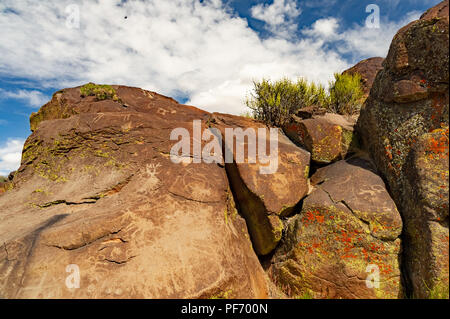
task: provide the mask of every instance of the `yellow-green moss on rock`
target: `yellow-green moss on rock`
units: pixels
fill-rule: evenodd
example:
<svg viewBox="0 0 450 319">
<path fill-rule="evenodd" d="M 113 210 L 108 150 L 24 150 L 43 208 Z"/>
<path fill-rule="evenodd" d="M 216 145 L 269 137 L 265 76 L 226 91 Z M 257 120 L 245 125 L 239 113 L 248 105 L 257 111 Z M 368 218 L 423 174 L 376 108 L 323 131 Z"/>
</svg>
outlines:
<svg viewBox="0 0 450 319">
<path fill-rule="evenodd" d="M 101 85 L 90 82 L 90 83 L 83 85 L 80 89 L 80 94 L 85 97 L 90 96 L 95 96 L 98 100 L 102 100 L 111 99 L 114 101 L 119 101 L 116 91 L 112 86 L 108 85 Z"/>
</svg>

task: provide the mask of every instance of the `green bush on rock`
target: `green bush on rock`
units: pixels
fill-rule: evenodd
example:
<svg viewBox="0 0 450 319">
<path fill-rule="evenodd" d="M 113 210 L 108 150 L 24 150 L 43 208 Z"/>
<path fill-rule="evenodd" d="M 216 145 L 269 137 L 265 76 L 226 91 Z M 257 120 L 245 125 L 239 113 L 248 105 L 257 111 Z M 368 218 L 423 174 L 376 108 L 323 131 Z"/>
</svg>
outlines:
<svg viewBox="0 0 450 319">
<path fill-rule="evenodd" d="M 325 109 L 330 112 L 345 115 L 351 115 L 357 113 L 361 106 L 363 95 L 363 91 L 361 85 L 361 78 L 358 74 L 352 75 L 335 73 L 335 80 L 330 82 L 328 91 L 320 84 L 309 82 L 302 78 L 294 82 L 286 78 L 274 82 L 264 79 L 260 82 L 253 82 L 254 86 L 250 95 L 246 100 L 246 105 L 252 112 L 253 118 L 264 122 L 269 125 L 282 126 L 288 122 L 292 114 L 305 107 L 313 106 L 319 109 Z"/>
<path fill-rule="evenodd" d="M 90 96 L 95 96 L 98 100 L 102 100 L 111 99 L 115 101 L 118 101 L 119 99 L 114 88 L 113 88 L 109 85 L 99 85 L 92 83 L 88 83 L 81 87 L 80 90 L 81 95 L 85 97 Z"/>
<path fill-rule="evenodd" d="M 362 104 L 362 99 L 364 95 L 361 85 L 361 78 L 359 74 L 352 75 L 350 74 L 344 74 L 334 73 L 335 80 L 330 83 L 330 102 L 327 108 L 330 112 L 339 114 L 344 115 L 351 115 L 359 112 Z"/>
<path fill-rule="evenodd" d="M 309 83 L 304 79 L 300 79 L 295 83 L 285 78 L 272 83 L 268 80 L 264 79 L 260 82 L 254 82 L 254 87 L 253 91 L 246 101 L 246 105 L 251 109 L 255 119 L 260 120 L 270 125 L 281 126 L 290 120 L 290 115 L 299 109 L 311 105 L 315 105 L 322 107 L 328 103 L 328 97 L 325 89 L 322 85 L 318 85 L 314 83 Z"/>
</svg>

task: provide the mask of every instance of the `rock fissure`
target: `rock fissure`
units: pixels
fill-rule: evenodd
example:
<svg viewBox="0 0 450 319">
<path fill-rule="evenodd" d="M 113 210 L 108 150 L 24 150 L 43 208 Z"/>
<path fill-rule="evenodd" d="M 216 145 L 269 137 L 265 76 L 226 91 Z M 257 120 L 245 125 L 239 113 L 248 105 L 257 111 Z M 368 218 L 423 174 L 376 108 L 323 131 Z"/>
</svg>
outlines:
<svg viewBox="0 0 450 319">
<path fill-rule="evenodd" d="M 129 257 L 125 260 L 119 260 L 107 258 L 104 259 L 104 261 L 115 264 L 120 265 L 126 264 L 127 263 L 131 260 L 137 256 L 131 256 Z"/>
<path fill-rule="evenodd" d="M 71 251 L 79 249 L 87 246 L 104 239 L 109 236 L 118 234 L 118 233 L 122 231 L 122 229 L 118 229 L 120 230 L 109 232 L 101 236 L 88 241 L 84 241 L 83 243 L 67 245 L 63 245 L 53 244 L 44 243 L 46 246 L 51 247 L 57 248 L 62 250 Z M 120 239 L 123 243 L 127 242 L 120 238 Z"/>
<path fill-rule="evenodd" d="M 220 202 L 221 201 L 205 201 L 192 198 L 179 194 L 173 192 L 169 190 L 167 190 L 168 193 L 175 197 L 194 202 L 205 204 L 212 204 Z"/>
</svg>

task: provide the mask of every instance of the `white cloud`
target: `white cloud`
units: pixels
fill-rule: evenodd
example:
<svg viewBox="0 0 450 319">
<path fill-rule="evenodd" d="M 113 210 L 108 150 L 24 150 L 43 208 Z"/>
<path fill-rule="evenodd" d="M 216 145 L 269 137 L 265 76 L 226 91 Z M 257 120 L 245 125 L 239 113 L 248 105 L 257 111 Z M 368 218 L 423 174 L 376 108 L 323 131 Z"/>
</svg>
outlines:
<svg viewBox="0 0 450 319">
<path fill-rule="evenodd" d="M 342 53 L 352 53 L 364 56 L 372 55 L 373 56 L 386 56 L 391 42 L 394 36 L 400 28 L 417 19 L 420 17 L 421 13 L 413 11 L 406 14 L 402 20 L 394 22 L 392 21 L 380 21 L 380 29 L 372 28 L 367 28 L 363 25 L 357 25 L 341 34 L 339 39 L 344 40 L 338 48 Z"/>
<path fill-rule="evenodd" d="M 253 18 L 263 21 L 267 24 L 269 31 L 278 36 L 288 38 L 292 33 L 296 31 L 297 27 L 295 20 L 301 13 L 301 10 L 297 6 L 295 0 L 274 0 L 272 4 L 260 4 L 256 5 L 251 8 L 251 14 Z"/>
<path fill-rule="evenodd" d="M 324 38 L 326 39 L 335 37 L 337 34 L 337 30 L 339 26 L 338 20 L 335 18 L 323 18 L 325 19 L 320 19 L 314 22 L 311 28 L 303 31 L 304 34 L 317 37 Z"/>
<path fill-rule="evenodd" d="M 0 145 L 0 176 L 7 176 L 11 172 L 18 169 L 20 165 L 22 151 L 25 140 L 23 139 L 8 139 L 8 141 L 2 145 Z"/>
<path fill-rule="evenodd" d="M 0 99 L 5 98 L 16 99 L 24 101 L 26 104 L 26 106 L 37 107 L 39 107 L 48 102 L 49 98 L 42 93 L 42 92 L 35 90 L 22 90 L 22 89 L 15 91 L 8 91 L 0 88 Z"/>
<path fill-rule="evenodd" d="M 351 66 L 341 54 L 325 46 L 337 29 L 332 23 L 317 22 L 314 27 L 317 34 L 306 34 L 300 39 L 295 34 L 295 20 L 300 13 L 293 0 L 276 0 L 270 5 L 253 7 L 253 14 L 273 27 L 274 35 L 262 40 L 249 26 L 247 20 L 237 16 L 219 0 L 182 0 L 160 1 L 80 0 L 75 2 L 71 0 L 1 0 L 0 5 L 0 29 L 2 33 L 0 44 L 0 74 L 34 80 L 44 87 L 68 87 L 90 82 L 130 85 L 152 90 L 168 96 L 188 98 L 188 103 L 207 110 L 239 114 L 245 111 L 244 99 L 252 87 L 252 81 L 263 77 L 275 79 L 285 76 L 294 79 L 301 76 L 326 85 L 334 72 L 342 71 Z M 377 42 L 383 49 L 362 46 L 355 40 L 350 38 L 350 33 L 340 35 L 345 43 L 340 46 L 341 52 L 356 47 L 357 51 L 370 56 L 384 54 L 391 39 L 377 37 Z M 66 27 L 66 5 L 78 3 L 80 15 L 80 29 Z M 38 95 L 33 101 L 37 104 Z"/>
<path fill-rule="evenodd" d="M 303 34 L 313 37 L 325 44 L 328 43 L 333 43 L 337 46 L 337 51 L 342 54 L 348 53 L 352 55 L 354 60 L 360 60 L 367 57 L 376 56 L 386 57 L 391 42 L 394 36 L 400 28 L 406 25 L 410 22 L 419 18 L 421 13 L 413 11 L 406 14 L 402 20 L 394 22 L 385 20 L 380 22 L 380 28 L 368 28 L 364 25 L 355 24 L 352 28 L 339 32 L 339 21 L 335 18 L 331 17 L 322 19 L 315 21 L 311 27 L 303 30 Z"/>
</svg>

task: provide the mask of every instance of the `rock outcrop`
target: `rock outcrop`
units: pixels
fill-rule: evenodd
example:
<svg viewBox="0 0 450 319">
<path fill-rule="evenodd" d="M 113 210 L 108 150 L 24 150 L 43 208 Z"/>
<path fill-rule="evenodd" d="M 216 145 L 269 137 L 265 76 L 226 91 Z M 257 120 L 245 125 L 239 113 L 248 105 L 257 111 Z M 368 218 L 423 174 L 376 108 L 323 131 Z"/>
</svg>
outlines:
<svg viewBox="0 0 450 319">
<path fill-rule="evenodd" d="M 273 157 L 270 149 L 272 138 L 269 128 L 256 121 L 226 114 L 211 114 L 193 107 L 179 104 L 174 100 L 142 89 L 120 86 L 100 86 L 90 85 L 63 90 L 54 94 L 53 99 L 30 117 L 30 124 L 33 132 L 24 145 L 21 165 L 11 182 L 8 191 L 0 197 L 0 239 L 4 249 L 0 250 L 0 296 L 7 298 L 49 297 L 54 298 L 221 298 L 266 298 L 269 292 L 267 277 L 256 256 L 271 253 L 281 239 L 283 228 L 282 218 L 292 214 L 296 206 L 309 190 L 309 153 L 293 144 L 281 131 L 274 130 L 278 143 Z M 233 147 L 226 144 L 226 128 L 253 131 L 267 149 L 251 155 L 249 151 L 249 140 L 233 138 Z M 66 287 L 66 268 L 76 264 L 81 274 L 81 287 L 76 289 Z M 175 140 L 187 133 L 188 151 L 173 152 L 173 147 L 182 141 Z M 206 146 L 215 138 L 223 141 L 223 149 L 212 149 L 205 153 Z M 205 162 L 200 157 L 206 154 L 219 156 L 215 161 Z M 231 161 L 226 160 L 227 146 L 234 150 Z M 242 146 L 244 161 L 237 157 L 237 150 Z M 86 87 L 97 90 L 90 95 Z M 208 138 L 202 133 L 211 128 Z M 265 164 L 260 158 L 267 155 Z"/>
<path fill-rule="evenodd" d="M 436 290 L 446 292 L 448 298 L 448 279 L 449 275 L 448 256 L 449 237 L 448 222 L 448 155 L 449 77 L 449 24 L 448 1 L 444 1 L 428 11 L 418 20 L 412 22 L 397 33 L 393 40 L 382 70 L 378 74 L 372 88 L 371 93 L 362 110 L 357 126 L 363 142 L 386 181 L 404 220 L 404 259 L 405 275 L 410 296 L 422 298 L 436 294 Z"/>
<path fill-rule="evenodd" d="M 176 142 L 169 139 L 172 128 L 182 128 L 190 132 L 192 142 L 192 120 L 203 120 L 203 128 L 210 114 L 196 108 L 182 105 L 169 98 L 137 88 L 112 86 L 120 100 L 99 100 L 93 96 L 80 97 L 80 88 L 66 89 L 55 94 L 52 100 L 30 119 L 34 133 L 26 141 L 23 152 L 22 164 L 14 177 L 11 190 L 0 196 L 0 298 L 202 298 L 217 297 L 240 298 L 267 298 L 266 276 L 253 250 L 245 221 L 237 212 L 225 169 L 215 163 L 174 163 L 169 159 L 171 147 Z M 80 275 L 80 288 L 67 288 L 66 281 L 73 270 L 70 265 L 76 265 Z"/>
<path fill-rule="evenodd" d="M 373 85 L 373 83 L 378 73 L 383 67 L 384 58 L 378 57 L 374 57 L 361 61 L 354 66 L 347 70 L 342 73 L 347 74 L 353 75 L 358 74 L 361 76 L 361 84 L 364 94 L 365 98 L 367 98 Z"/>
<path fill-rule="evenodd" d="M 280 130 L 277 134 L 276 170 L 267 174 L 260 174 L 261 163 L 249 163 L 250 156 L 246 157 L 244 162 L 236 160 L 237 148 L 242 146 L 243 154 L 249 154 L 249 143 L 247 139 L 240 141 L 235 138 L 232 146 L 234 155 L 233 163 L 226 163 L 225 165 L 239 209 L 246 220 L 255 250 L 258 255 L 266 255 L 272 252 L 282 237 L 283 225 L 281 218 L 288 216 L 293 212 L 294 208 L 309 191 L 308 183 L 310 163 L 310 153 L 294 145 Z M 270 132 L 264 125 L 253 120 L 231 115 L 214 113 L 211 118 L 212 126 L 218 128 L 221 132 L 225 141 L 225 128 L 253 129 L 256 134 L 258 129 L 266 130 L 265 141 L 267 148 L 266 153 L 269 154 L 270 140 Z M 263 138 L 259 133 L 257 138 Z"/>
<path fill-rule="evenodd" d="M 294 115 L 291 122 L 286 125 L 283 129 L 287 136 L 297 144 L 302 146 L 311 153 L 311 160 L 316 163 L 321 164 L 328 164 L 344 158 L 350 153 L 356 149 L 357 145 L 357 139 L 354 135 L 354 131 L 353 127 L 355 123 L 355 119 L 349 116 L 344 116 L 336 114 L 327 113 L 323 115 L 314 115 L 310 118 L 304 119 L 300 119 Z"/>
<path fill-rule="evenodd" d="M 301 213 L 289 220 L 285 237 L 281 245 L 274 256 L 270 267 L 271 277 L 289 296 L 309 296 L 315 298 L 397 298 L 402 294 L 400 275 L 400 235 L 402 228 L 402 221 L 394 203 L 390 197 L 381 178 L 376 174 L 368 161 L 360 158 L 351 158 L 345 161 L 341 161 L 320 169 L 312 176 L 311 182 L 315 189 L 304 201 Z M 379 273 L 379 286 L 368 287 L 366 280 L 370 281 L 371 270 Z"/>
<path fill-rule="evenodd" d="M 20 169 L 0 183 L 0 298 L 349 298 L 448 297 L 449 259 L 449 215 L 448 211 L 449 137 L 448 119 L 449 107 L 449 26 L 448 1 L 444 1 L 396 33 L 386 59 L 373 58 L 362 61 L 344 73 L 361 75 L 365 102 L 360 114 L 351 117 L 328 113 L 313 104 L 292 115 L 292 121 L 279 131 L 249 118 L 203 111 L 150 91 L 125 86 L 89 84 L 56 92 L 50 101 L 30 117 L 31 135 L 24 145 Z"/>
</svg>

